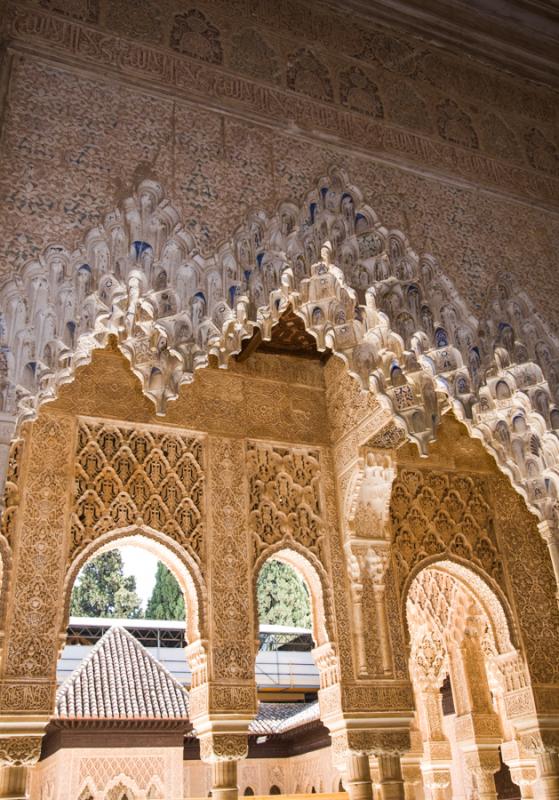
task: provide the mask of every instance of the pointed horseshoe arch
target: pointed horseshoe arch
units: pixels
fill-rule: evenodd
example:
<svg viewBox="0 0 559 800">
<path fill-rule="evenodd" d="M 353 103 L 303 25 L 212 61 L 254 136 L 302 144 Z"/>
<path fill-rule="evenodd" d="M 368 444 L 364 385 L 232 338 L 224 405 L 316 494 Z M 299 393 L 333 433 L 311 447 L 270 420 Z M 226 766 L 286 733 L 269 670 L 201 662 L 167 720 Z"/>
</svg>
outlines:
<svg viewBox="0 0 559 800">
<path fill-rule="evenodd" d="M 509 274 L 501 275 L 491 293 L 487 316 L 479 320 L 471 313 L 436 260 L 428 254 L 417 254 L 401 231 L 386 229 L 345 173 L 334 168 L 318 180 L 299 207 L 291 202 L 279 202 L 274 213 L 254 212 L 213 255 L 204 258 L 158 182 L 146 180 L 71 252 L 62 245 L 50 246 L 3 287 L 0 296 L 5 332 L 0 367 L 5 376 L 0 388 L 0 408 L 20 420 L 33 417 L 41 403 L 55 397 L 59 386 L 72 380 L 75 370 L 114 334 L 160 415 L 165 413 L 166 404 L 214 356 L 222 368 L 256 330 L 267 341 L 282 314 L 291 308 L 303 321 L 319 350 L 331 350 L 344 360 L 350 373 L 375 394 L 424 453 L 444 412 L 452 408 L 474 436 L 479 437 L 541 520 L 555 521 L 559 481 L 559 443 L 554 432 L 559 429 L 559 345 L 549 336 L 525 293 L 515 288 Z"/>
<path fill-rule="evenodd" d="M 132 526 L 124 529 L 116 529 L 100 536 L 79 552 L 68 568 L 63 587 L 64 607 L 62 623 L 62 635 L 67 629 L 72 588 L 80 571 L 88 561 L 96 556 L 120 546 L 133 545 L 141 547 L 154 554 L 173 574 L 185 596 L 186 620 L 186 637 L 189 644 L 206 637 L 207 631 L 207 611 L 204 600 L 205 592 L 201 591 L 203 580 L 196 565 L 185 549 L 181 547 L 171 538 L 146 526 Z"/>
</svg>

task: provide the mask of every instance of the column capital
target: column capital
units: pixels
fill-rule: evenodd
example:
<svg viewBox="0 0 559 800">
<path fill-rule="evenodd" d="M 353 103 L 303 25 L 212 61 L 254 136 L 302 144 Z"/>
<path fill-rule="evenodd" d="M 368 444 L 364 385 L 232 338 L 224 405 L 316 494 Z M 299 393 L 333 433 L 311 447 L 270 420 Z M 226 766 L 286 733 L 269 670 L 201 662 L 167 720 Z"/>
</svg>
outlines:
<svg viewBox="0 0 559 800">
<path fill-rule="evenodd" d="M 199 736 L 200 744 L 200 757 L 203 762 L 208 763 L 214 763 L 228 761 L 235 761 L 246 758 L 248 754 L 248 741 L 246 733 L 220 733 L 208 732 Z"/>
<path fill-rule="evenodd" d="M 40 756 L 42 739 L 42 735 L 14 735 L 12 736 L 0 736 L 0 767 L 9 767 L 32 766 L 37 762 Z"/>
<path fill-rule="evenodd" d="M 559 729 L 553 728 L 541 728 L 538 730 L 522 734 L 521 739 L 522 748 L 528 753 L 534 755 L 544 755 L 546 754 L 559 755 Z"/>
<path fill-rule="evenodd" d="M 369 728 L 348 728 L 332 732 L 333 763 L 344 762 L 351 755 L 366 755 L 370 756 L 389 755 L 400 755 L 409 751 L 411 746 L 409 728 L 379 728 L 375 729 Z"/>
</svg>

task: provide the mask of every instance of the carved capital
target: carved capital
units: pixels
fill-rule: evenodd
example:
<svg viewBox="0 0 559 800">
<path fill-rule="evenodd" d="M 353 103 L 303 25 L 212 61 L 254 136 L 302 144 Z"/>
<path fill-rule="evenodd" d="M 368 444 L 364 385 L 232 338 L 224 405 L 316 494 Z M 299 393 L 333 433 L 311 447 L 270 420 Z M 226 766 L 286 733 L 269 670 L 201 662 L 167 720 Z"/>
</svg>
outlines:
<svg viewBox="0 0 559 800">
<path fill-rule="evenodd" d="M 344 764 L 350 755 L 367 755 L 371 756 L 388 755 L 400 755 L 409 751 L 411 745 L 409 731 L 405 729 L 371 729 L 341 730 L 332 734 L 332 754 L 333 762 L 337 768 L 342 768 L 338 765 Z"/>
<path fill-rule="evenodd" d="M 548 754 L 559 755 L 559 729 L 544 729 L 546 728 L 526 733 L 521 736 L 521 745 L 527 753 L 534 755 L 544 755 Z"/>
<path fill-rule="evenodd" d="M 31 766 L 37 762 L 40 756 L 42 736 L 20 736 L 0 737 L 0 766 L 4 767 L 23 766 Z"/>
<path fill-rule="evenodd" d="M 376 451 L 366 446 L 362 448 L 359 460 L 359 478 L 357 483 L 350 513 L 350 537 L 384 540 L 389 538 L 388 526 L 389 516 L 389 508 L 392 486 L 396 472 L 394 459 L 391 453 L 387 451 Z"/>
<path fill-rule="evenodd" d="M 248 754 L 248 742 L 246 734 L 222 734 L 208 733 L 200 736 L 200 756 L 202 761 L 206 763 L 216 763 L 222 761 L 234 761 L 246 758 Z"/>
</svg>

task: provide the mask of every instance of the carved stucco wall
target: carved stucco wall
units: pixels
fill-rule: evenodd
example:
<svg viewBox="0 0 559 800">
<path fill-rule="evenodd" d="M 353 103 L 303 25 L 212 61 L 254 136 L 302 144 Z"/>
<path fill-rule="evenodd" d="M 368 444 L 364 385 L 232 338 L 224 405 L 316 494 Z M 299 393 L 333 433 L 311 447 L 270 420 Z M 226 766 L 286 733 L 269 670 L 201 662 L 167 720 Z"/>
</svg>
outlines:
<svg viewBox="0 0 559 800">
<path fill-rule="evenodd" d="M 463 425 L 447 417 L 426 461 L 409 443 L 398 450 L 392 512 L 393 554 L 384 579 L 391 665 L 387 673 L 379 653 L 383 648 L 371 609 L 376 603 L 372 586 L 365 600 L 369 622 L 365 644 L 370 667 L 363 680 L 356 675 L 355 612 L 349 601 L 352 577 L 342 547 L 348 519 L 340 528 L 338 508 L 343 508 L 361 445 L 393 448 L 383 411 L 333 357 L 327 362 L 256 353 L 230 370 L 202 369 L 170 407 L 171 418 L 158 419 L 124 357 L 112 346 L 95 352 L 91 364 L 78 370 L 77 380 L 62 388 L 58 399 L 42 409 L 37 420 L 24 428 L 21 484 L 26 487 L 17 508 L 12 578 L 8 585 L 9 597 L 0 699 L 3 714 L 14 719 L 26 707 L 47 718 L 52 707 L 54 668 L 64 620 L 61 596 L 76 568 L 71 565 L 88 539 L 104 536 L 117 506 L 130 494 L 137 519 L 124 530 L 151 525 L 152 497 L 167 497 L 159 512 L 164 532 L 181 547 L 199 593 L 200 635 L 210 640 L 197 651 L 201 665 L 189 708 L 194 719 L 217 712 L 250 719 L 256 710 L 252 675 L 254 652 L 254 610 L 250 599 L 258 557 L 287 548 L 306 557 L 316 573 L 326 615 L 326 633 L 316 652 L 322 674 L 321 711 L 324 719 L 334 724 L 342 707 L 349 716 L 393 715 L 395 728 L 374 734 L 368 729 L 356 730 L 340 744 L 339 730 L 333 738 L 337 762 L 350 749 L 369 752 L 406 749 L 412 700 L 406 670 L 407 655 L 402 617 L 403 581 L 427 556 L 457 557 L 500 583 L 512 630 L 527 656 L 538 710 L 545 713 L 558 706 L 556 632 L 559 621 L 553 594 L 553 574 L 545 545 L 535 532 L 535 521 L 478 441 L 471 439 Z M 176 528 L 160 471 L 185 485 L 189 482 L 189 529 Z M 283 392 L 288 414 L 294 395 L 307 426 L 297 441 L 269 401 Z M 452 518 L 464 541 L 459 550 L 432 534 L 442 516 Z M 238 408 L 210 401 L 232 390 L 241 398 L 253 397 L 254 419 Z M 244 753 L 241 739 L 220 752 L 214 733 L 203 753 L 219 752 L 228 758 Z M 204 517 L 206 491 L 208 531 L 203 548 L 197 535 L 198 513 Z M 407 502 L 415 511 L 402 515 L 402 485 L 407 489 Z M 527 549 L 535 567 L 526 575 Z M 87 538 L 72 540 L 72 527 Z M 438 510 L 425 499 L 436 494 Z M 334 421 L 329 438 L 327 419 Z M 521 712 L 534 714 L 530 704 Z M 272 527 L 261 524 L 272 517 Z"/>
<path fill-rule="evenodd" d="M 111 800 L 112 796 L 120 797 L 115 788 L 127 789 L 132 798 L 158 797 L 162 800 L 183 800 L 183 752 L 181 747 L 155 747 L 122 747 L 117 750 L 99 747 L 63 749 L 41 762 L 31 773 L 31 797 L 41 800 L 73 800 L 90 795 L 99 800 Z"/>
<path fill-rule="evenodd" d="M 487 288 L 504 267 L 523 283 L 530 274 L 530 294 L 551 327 L 557 328 L 555 261 L 559 231 L 557 212 L 559 177 L 556 92 L 455 55 L 422 40 L 329 13 L 309 2 L 200 2 L 193 6 L 170 1 L 163 6 L 144 0 L 129 13 L 128 4 L 91 0 L 46 0 L 42 2 L 3 2 L 9 49 L 4 53 L 1 185 L 7 204 L 2 240 L 2 270 L 15 270 L 52 240 L 71 245 L 107 211 L 137 176 L 155 175 L 167 187 L 187 226 L 204 249 L 213 250 L 255 206 L 270 210 L 280 198 L 298 201 L 332 162 L 358 175 L 385 224 L 406 230 L 416 249 L 431 251 L 445 266 L 474 311 L 484 306 Z M 203 98 L 213 109 L 196 106 Z"/>
</svg>

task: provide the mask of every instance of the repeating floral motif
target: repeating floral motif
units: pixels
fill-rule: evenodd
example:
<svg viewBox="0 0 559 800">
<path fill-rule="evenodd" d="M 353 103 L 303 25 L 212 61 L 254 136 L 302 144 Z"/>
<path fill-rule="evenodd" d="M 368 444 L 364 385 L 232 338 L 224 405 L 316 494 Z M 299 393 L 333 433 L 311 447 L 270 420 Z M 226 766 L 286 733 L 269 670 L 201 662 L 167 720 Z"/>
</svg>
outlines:
<svg viewBox="0 0 559 800">
<path fill-rule="evenodd" d="M 70 562 L 87 545 L 105 532 L 138 524 L 143 524 L 168 535 L 189 550 L 198 563 L 205 561 L 205 547 L 203 517 L 204 495 L 203 448 L 201 439 L 169 431 L 164 432 L 145 429 L 129 428 L 81 419 L 79 423 L 75 473 L 76 495 L 71 527 L 71 542 L 68 557 Z"/>
<path fill-rule="evenodd" d="M 501 498 L 496 523 L 511 578 L 511 583 L 526 649 L 526 656 L 534 681 L 543 684 L 556 683 L 559 679 L 559 647 L 555 635 L 559 625 L 559 611 L 556 604 L 548 601 L 556 594 L 556 582 L 545 543 L 540 537 L 532 541 L 525 535 L 527 528 L 534 525 L 534 518 L 526 509 L 521 498 L 513 492 L 504 479 L 496 478 L 492 488 L 492 496 Z M 557 690 L 553 689 L 554 698 L 542 696 L 540 707 L 544 710 L 558 703 Z"/>
<path fill-rule="evenodd" d="M 319 495 L 320 476 L 320 457 L 318 451 L 296 451 L 265 445 L 249 444 L 248 453 L 249 494 L 250 498 L 249 513 L 249 524 L 253 539 L 255 561 L 263 550 L 287 538 L 297 542 L 324 562 L 323 545 L 324 534 Z"/>
<path fill-rule="evenodd" d="M 249 552 L 246 534 L 247 512 L 247 495 L 239 481 L 245 470 L 245 448 L 242 442 L 231 439 L 211 437 L 209 446 L 211 520 L 212 528 L 211 561 L 212 608 L 212 639 L 213 679 L 226 678 L 238 681 L 252 681 L 255 657 L 253 635 L 252 583 L 249 562 Z M 251 705 L 255 702 L 254 691 L 250 695 Z"/>
<path fill-rule="evenodd" d="M 398 582 L 401 586 L 412 569 L 424 559 L 432 555 L 452 554 L 479 566 L 500 584 L 503 577 L 503 569 L 496 539 L 494 518 L 486 482 L 482 477 L 406 469 L 400 469 L 394 483 L 390 507 L 394 537 L 393 551 L 397 566 Z"/>
<path fill-rule="evenodd" d="M 257 329 L 268 340 L 282 313 L 293 307 L 321 351 L 329 348 L 342 357 L 364 386 L 382 395 L 424 452 L 449 401 L 474 432 L 479 433 L 543 518 L 554 519 L 558 513 L 555 500 L 557 479 L 553 471 L 559 452 L 553 431 L 559 423 L 559 412 L 554 404 L 559 387 L 559 351 L 525 294 L 516 290 L 507 274 L 502 274 L 481 322 L 473 317 L 432 255 L 417 256 L 401 232 L 385 230 L 345 174 L 335 170 L 322 179 L 300 210 L 285 202 L 271 219 L 262 212 L 251 215 L 232 243 L 208 260 L 198 257 L 195 241 L 179 223 L 178 211 L 166 201 L 160 183 L 143 179 L 136 194 L 90 232 L 82 249 L 71 253 L 61 247 L 49 247 L 42 260 L 27 264 L 24 285 L 15 280 L 5 285 L 6 327 L 14 381 L 5 383 L 3 407 L 32 415 L 38 402 L 51 397 L 71 369 L 89 358 L 92 350 L 114 332 L 161 414 L 198 367 L 207 365 L 211 353 L 223 367 Z M 64 353 L 65 369 L 58 367 Z"/>
<path fill-rule="evenodd" d="M 72 454 L 74 437 L 74 420 L 61 416 L 45 414 L 35 423 L 26 475 L 26 492 L 18 517 L 18 533 L 10 592 L 17 592 L 17 599 L 11 599 L 7 628 L 7 645 L 2 664 L 2 683 L 4 687 L 0 695 L 9 707 L 12 696 L 17 706 L 23 699 L 17 692 L 31 692 L 48 713 L 51 709 L 54 678 L 59 590 L 62 581 L 63 559 L 60 552 L 69 511 Z M 27 682 L 35 680 L 37 685 L 33 687 Z"/>
</svg>

